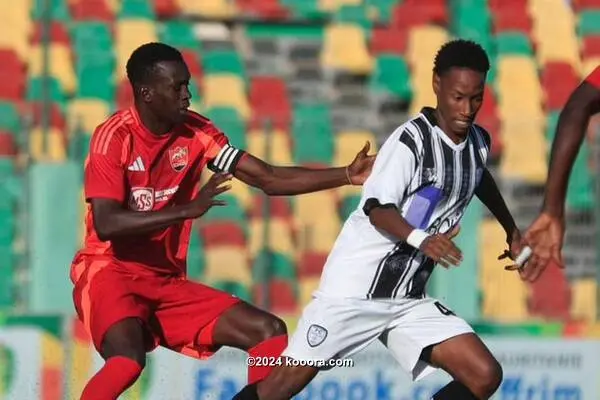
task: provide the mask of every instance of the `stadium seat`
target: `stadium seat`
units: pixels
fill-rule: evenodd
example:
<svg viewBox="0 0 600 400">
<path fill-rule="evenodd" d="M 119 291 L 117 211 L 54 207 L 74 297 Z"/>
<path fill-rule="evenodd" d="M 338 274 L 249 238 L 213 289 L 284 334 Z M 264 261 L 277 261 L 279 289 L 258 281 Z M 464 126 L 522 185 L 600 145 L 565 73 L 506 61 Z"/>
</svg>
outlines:
<svg viewBox="0 0 600 400">
<path fill-rule="evenodd" d="M 594 181 L 590 173 L 590 149 L 588 144 L 584 142 L 579 151 L 574 164 L 572 168 L 568 187 L 566 203 L 568 208 L 575 211 L 584 211 L 586 210 L 593 211 L 595 207 L 594 185 Z"/>
<path fill-rule="evenodd" d="M 395 29 L 387 27 L 378 27 L 373 29 L 370 44 L 370 52 L 376 56 L 383 54 L 393 54 L 402 55 L 406 52 L 408 37 L 408 30 L 403 28 Z"/>
<path fill-rule="evenodd" d="M 15 101 L 19 100 L 23 97 L 23 93 L 25 89 L 26 81 L 26 74 L 25 67 L 19 58 L 18 54 L 14 50 L 8 49 L 0 49 L 0 58 L 3 62 L 0 66 L 0 77 L 3 83 L 0 87 L 0 99 Z"/>
<path fill-rule="evenodd" d="M 235 198 L 236 204 L 240 206 L 245 213 L 245 210 L 249 210 L 252 204 L 252 197 L 251 188 L 247 184 L 235 178 L 230 181 L 231 189 L 226 193 L 234 198 Z M 205 184 L 210 178 L 213 174 L 209 169 L 205 169 L 201 176 L 201 185 Z M 222 198 L 222 194 L 219 198 Z"/>
<path fill-rule="evenodd" d="M 119 19 L 134 19 L 138 18 L 145 19 L 154 19 L 155 17 L 154 10 L 151 3 L 154 3 L 146 0 L 121 0 L 120 8 L 118 16 Z"/>
<path fill-rule="evenodd" d="M 596 280 L 592 278 L 575 279 L 571 284 L 572 300 L 570 310 L 570 318 L 576 321 L 596 322 L 597 304 L 597 289 L 598 289 Z"/>
<path fill-rule="evenodd" d="M 235 197 L 229 193 L 219 195 L 220 199 L 227 203 L 223 206 L 211 208 L 203 217 L 203 222 L 220 221 L 230 221 L 238 223 L 242 226 L 246 226 L 245 219 L 246 221 L 246 214 L 237 197 Z"/>
<path fill-rule="evenodd" d="M 12 157 L 16 155 L 18 150 L 18 147 L 15 141 L 14 135 L 9 132 L 0 129 L 0 157 L 4 158 L 5 157 Z"/>
<path fill-rule="evenodd" d="M 212 75 L 206 74 L 202 83 L 204 100 L 204 108 L 209 109 L 216 107 L 233 107 L 240 115 L 244 121 L 248 121 L 251 113 L 249 104 L 244 87 L 244 83 L 237 75 L 227 74 Z"/>
<path fill-rule="evenodd" d="M 70 12 L 68 6 L 68 0 L 52 0 L 45 3 L 50 7 L 49 16 L 52 20 L 64 22 L 70 21 Z M 33 0 L 31 6 L 31 15 L 34 20 L 40 20 L 44 18 L 43 12 L 45 8 L 44 5 L 44 0 Z"/>
<path fill-rule="evenodd" d="M 9 132 L 14 135 L 20 134 L 21 132 L 22 121 L 17 108 L 13 103 L 6 102 L 4 101 L 0 101 L 0 130 Z"/>
<path fill-rule="evenodd" d="M 354 159 L 356 155 L 364 146 L 368 141 L 371 145 L 370 153 L 376 151 L 377 139 L 373 133 L 366 131 L 345 131 L 339 133 L 337 136 L 335 154 L 333 162 L 334 166 L 346 166 Z"/>
<path fill-rule="evenodd" d="M 0 309 L 8 309 L 14 306 L 14 300 L 15 292 L 14 288 L 15 276 L 15 271 L 14 258 L 11 247 L 7 248 L 0 248 L 0 264 L 1 262 L 3 267 L 0 276 Z"/>
<path fill-rule="evenodd" d="M 526 182 L 535 183 L 543 183 L 547 177 L 546 158 L 546 143 L 544 139 L 544 121 L 511 120 L 507 120 L 503 122 L 501 129 L 501 136 L 503 144 L 503 155 L 500 166 L 500 170 L 504 178 L 521 180 Z"/>
<path fill-rule="evenodd" d="M 293 165 L 291 149 L 290 137 L 284 132 L 277 130 L 269 131 L 255 130 L 249 132 L 246 138 L 248 146 L 247 149 L 250 153 L 274 165 L 287 166 Z"/>
<path fill-rule="evenodd" d="M 575 12 L 579 12 L 590 9 L 600 9 L 600 1 L 598 0 L 574 0 L 570 3 L 573 5 Z"/>
<path fill-rule="evenodd" d="M 321 11 L 329 13 L 333 13 L 343 6 L 354 6 L 361 5 L 362 0 L 318 0 L 318 7 Z"/>
<path fill-rule="evenodd" d="M 247 233 L 242 226 L 235 222 L 227 220 L 223 221 L 216 220 L 205 224 L 201 224 L 199 230 L 204 246 L 206 249 L 223 246 L 238 246 L 240 249 L 246 246 L 247 242 Z"/>
<path fill-rule="evenodd" d="M 319 18 L 326 14 L 326 13 L 319 8 L 318 3 L 319 0 L 279 0 L 286 8 L 290 10 L 293 16 L 310 20 Z"/>
<path fill-rule="evenodd" d="M 297 313 L 297 300 L 298 296 L 297 291 L 297 286 L 294 280 L 283 280 L 285 279 L 274 278 L 269 283 L 269 288 L 272 300 L 270 309 L 274 314 Z"/>
<path fill-rule="evenodd" d="M 244 63 L 240 56 L 237 52 L 230 50 L 217 50 L 213 51 L 203 52 L 202 57 L 202 63 L 205 74 L 209 75 L 222 74 L 226 74 L 235 75 L 241 79 L 245 83 L 247 79 Z"/>
<path fill-rule="evenodd" d="M 215 107 L 206 111 L 206 115 L 218 129 L 225 133 L 232 145 L 242 149 L 247 149 L 246 132 L 246 127 L 238 112 L 234 108 L 228 107 Z"/>
<path fill-rule="evenodd" d="M 66 106 L 66 96 L 62 89 L 61 84 L 56 78 L 48 77 L 47 81 L 48 89 L 48 100 L 58 104 L 63 110 Z M 30 79 L 28 83 L 26 100 L 30 102 L 41 102 L 45 99 L 43 97 L 44 91 L 44 78 L 40 77 L 35 77 Z"/>
<path fill-rule="evenodd" d="M 596 35 L 600 34 L 600 9 L 590 10 L 582 11 L 579 15 L 579 19 L 578 32 L 579 36 L 583 37 L 592 35 Z"/>
<path fill-rule="evenodd" d="M 71 12 L 74 20 L 81 21 L 101 21 L 108 22 L 112 21 L 114 17 L 114 13 L 105 0 L 97 0 L 91 1 L 81 0 L 77 0 L 72 3 Z"/>
<path fill-rule="evenodd" d="M 320 282 L 320 278 L 318 277 L 306 278 L 301 279 L 299 284 L 300 288 L 299 303 L 299 307 L 305 307 L 312 300 L 313 294 L 317 289 Z"/>
<path fill-rule="evenodd" d="M 253 276 L 259 273 L 260 268 L 266 267 L 269 273 L 269 276 L 279 278 L 288 281 L 292 281 L 296 280 L 296 271 L 294 262 L 287 255 L 269 250 L 263 250 L 254 259 L 252 270 Z"/>
<path fill-rule="evenodd" d="M 525 2 L 515 2 L 523 5 L 523 7 L 519 7 L 518 5 L 508 7 L 504 6 L 493 12 L 493 30 L 496 35 L 503 32 L 509 32 L 514 31 L 523 33 L 529 35 L 533 28 L 533 24 L 525 6 Z"/>
<path fill-rule="evenodd" d="M 35 161 L 56 162 L 61 162 L 66 160 L 66 153 L 67 146 L 65 134 L 57 128 L 51 127 L 48 131 L 47 137 L 44 134 L 41 127 L 37 127 L 32 129 L 29 135 L 29 151 L 31 156 Z"/>
<path fill-rule="evenodd" d="M 406 0 L 396 5 L 392 11 L 391 27 L 395 27 L 408 28 L 417 25 L 433 25 L 446 26 L 448 23 L 448 12 L 446 8 L 446 2 L 442 0 L 431 0 L 426 3 L 416 0 Z"/>
<path fill-rule="evenodd" d="M 115 97 L 115 86 L 113 80 L 113 62 L 109 61 L 103 64 L 98 62 L 93 64 L 78 63 L 77 68 L 77 77 L 78 85 L 76 93 L 76 97 L 91 98 L 95 98 L 112 103 Z"/>
<path fill-rule="evenodd" d="M 250 231 L 249 252 L 251 257 L 257 256 L 265 247 L 272 251 L 286 255 L 291 259 L 295 259 L 295 245 L 293 235 L 292 227 L 288 221 L 277 219 L 272 219 L 268 224 L 268 231 L 265 232 L 265 223 L 263 218 L 253 219 L 250 223 Z M 269 237 L 265 243 L 265 233 Z"/>
<path fill-rule="evenodd" d="M 237 246 L 217 246 L 219 247 L 206 248 L 205 252 L 206 262 L 206 268 L 204 278 L 207 282 L 225 281 L 238 282 L 246 286 L 250 285 L 252 281 L 250 268 L 246 252 L 242 250 Z"/>
<path fill-rule="evenodd" d="M 326 252 L 320 252 L 313 250 L 309 249 L 299 254 L 297 268 L 298 274 L 302 279 L 306 278 L 315 277 L 319 277 L 327 260 L 330 249 Z"/>
<path fill-rule="evenodd" d="M 50 116 L 49 121 L 49 125 L 62 131 L 66 131 L 66 123 L 65 118 L 63 112 L 60 108 L 56 103 L 51 103 L 47 106 L 49 106 Z M 33 102 L 35 103 L 30 103 L 30 107 L 26 108 L 25 114 L 30 114 L 32 118 L 32 122 L 34 126 L 38 126 L 42 125 L 42 119 L 44 108 L 43 104 L 39 102 Z"/>
<path fill-rule="evenodd" d="M 189 247 L 187 262 L 187 274 L 189 278 L 195 281 L 201 281 L 204 275 L 205 268 L 204 243 L 197 229 L 193 228 L 191 233 Z"/>
<path fill-rule="evenodd" d="M 550 110 L 560 110 L 564 106 L 572 91 L 576 88 L 579 83 L 579 78 L 572 66 L 567 63 L 550 62 L 546 64 L 542 72 L 541 80 L 541 84 L 545 91 L 545 101 L 546 107 Z"/>
<path fill-rule="evenodd" d="M 196 1 L 176 0 L 179 8 L 183 14 L 213 18 L 230 18 L 235 16 L 238 12 L 237 8 L 234 3 L 226 0 L 205 0 L 197 2 Z"/>
<path fill-rule="evenodd" d="M 173 18 L 179 15 L 180 11 L 176 0 L 154 0 L 154 11 L 157 17 L 164 18 Z"/>
<path fill-rule="evenodd" d="M 580 74 L 580 79 L 584 79 L 600 65 L 600 54 L 599 56 L 591 57 L 583 60 L 581 67 Z"/>
<path fill-rule="evenodd" d="M 598 35 L 590 36 L 586 36 L 581 38 L 582 42 L 582 47 L 581 51 L 583 59 L 591 57 L 595 57 L 600 56 L 600 34 Z"/>
<path fill-rule="evenodd" d="M 104 22 L 92 21 L 73 23 L 73 27 L 71 29 L 73 47 L 75 48 L 78 55 L 80 50 L 91 48 L 96 51 L 104 49 L 110 51 L 113 44 L 113 39 L 110 25 Z"/>
<path fill-rule="evenodd" d="M 569 285 L 562 269 L 551 263 L 540 277 L 540 278 L 531 284 L 531 297 L 529 302 L 531 315 L 542 318 L 563 320 L 569 318 L 569 314 L 571 303 L 571 294 Z"/>
<path fill-rule="evenodd" d="M 328 104 L 324 103 L 317 103 L 313 104 L 303 103 L 299 103 L 294 108 L 292 126 L 292 134 L 294 145 L 294 159 L 295 163 L 303 165 L 310 164 L 317 164 L 330 165 L 333 159 L 334 149 L 334 140 L 332 128 L 331 112 Z"/>
<path fill-rule="evenodd" d="M 291 205 L 287 197 L 279 196 L 268 196 L 262 193 L 256 193 L 252 199 L 252 206 L 250 207 L 249 214 L 252 219 L 257 218 L 261 219 L 265 217 L 264 213 L 267 207 L 269 212 L 270 218 L 285 221 L 291 223 L 293 214 L 292 213 Z"/>
<path fill-rule="evenodd" d="M 372 28 L 373 23 L 369 15 L 369 9 L 367 4 L 362 3 L 360 4 L 342 4 L 333 14 L 332 22 L 337 23 L 344 23 L 357 25 L 363 29 L 367 35 L 368 35 Z"/>
<path fill-rule="evenodd" d="M 69 108 L 68 117 L 72 119 L 72 124 L 69 126 L 80 126 L 86 134 L 92 134 L 97 126 L 103 122 L 109 115 L 111 110 L 108 103 L 98 99 L 88 98 L 76 98 L 69 103 Z"/>
<path fill-rule="evenodd" d="M 50 44 L 48 49 L 49 65 L 49 74 L 60 82 L 63 92 L 68 95 L 73 94 L 76 88 L 76 79 L 71 59 L 72 56 L 70 48 L 65 45 L 57 44 Z M 40 46 L 33 46 L 30 54 L 28 68 L 28 73 L 30 77 L 36 77 L 43 76 L 44 69 L 43 66 L 43 52 L 41 44 Z"/>
<path fill-rule="evenodd" d="M 530 57 L 533 55 L 533 48 L 529 38 L 526 34 L 518 32 L 507 32 L 496 35 L 495 40 L 498 55 L 514 54 L 512 55 L 522 55 Z"/>
<path fill-rule="evenodd" d="M 401 56 L 389 55 L 381 55 L 376 58 L 376 65 L 370 79 L 370 87 L 373 92 L 393 96 L 397 98 L 408 102 L 412 95 L 412 90 L 410 84 L 410 70 L 405 60 Z"/>
<path fill-rule="evenodd" d="M 342 72 L 358 74 L 367 74 L 371 72 L 373 65 L 371 57 L 368 51 L 366 34 L 357 25 L 342 23 L 334 23 L 326 26 L 323 42 L 323 46 L 321 56 L 321 63 L 324 68 Z"/>
<path fill-rule="evenodd" d="M 119 80 L 125 78 L 126 66 L 127 61 L 134 50 L 142 44 L 150 42 L 158 42 L 158 37 L 155 29 L 155 25 L 152 20 L 142 19 L 120 19 L 115 22 L 115 40 L 117 63 L 116 78 Z"/>
<path fill-rule="evenodd" d="M 247 302 L 252 302 L 252 297 L 248 286 L 236 281 L 216 281 L 211 284 L 215 289 L 221 290 L 234 295 L 239 298 Z"/>
<path fill-rule="evenodd" d="M 171 20 L 163 24 L 159 29 L 159 37 L 162 42 L 169 44 L 181 50 L 188 49 L 196 51 L 200 45 L 199 41 L 195 36 L 192 25 L 187 22 L 175 20 Z"/>
<path fill-rule="evenodd" d="M 350 215 L 352 213 L 356 210 L 360 202 L 361 196 L 359 195 L 352 196 L 347 196 L 342 199 L 342 203 L 340 209 L 340 219 L 343 223 Z"/>
<path fill-rule="evenodd" d="M 4 7 L 2 11 L 2 19 L 3 23 L 0 26 L 0 48 L 12 49 L 19 55 L 20 60 L 28 60 L 30 55 L 30 49 L 29 36 L 31 32 L 31 28 L 32 22 L 30 18 L 30 10 L 26 1 L 11 3 L 10 7 Z"/>
<path fill-rule="evenodd" d="M 305 194 L 295 198 L 294 211 L 295 220 L 298 228 L 299 250 L 309 249 L 314 250 L 325 248 L 335 240 L 335 236 L 339 233 L 339 222 L 335 194 L 330 192 L 318 192 L 316 193 Z M 327 243 L 317 243 L 322 238 Z"/>
<path fill-rule="evenodd" d="M 265 20 L 284 20 L 288 15 L 289 11 L 281 4 L 279 0 L 236 0 L 235 4 L 236 4 L 239 11 L 241 13 Z"/>
<path fill-rule="evenodd" d="M 67 30 L 67 26 L 63 23 L 56 21 L 51 21 L 49 28 L 49 38 L 47 38 L 48 41 L 54 43 L 60 43 L 64 45 L 69 45 L 70 41 L 69 34 Z M 31 43 L 36 45 L 40 45 L 43 41 L 44 29 L 44 24 L 40 21 L 38 21 L 33 24 L 33 32 L 31 36 Z"/>
<path fill-rule="evenodd" d="M 264 128 L 268 122 L 272 128 L 289 132 L 291 116 L 291 107 L 285 82 L 279 78 L 262 76 L 252 77 L 250 88 L 249 99 L 253 112 L 253 116 L 251 125 L 251 129 Z"/>
</svg>

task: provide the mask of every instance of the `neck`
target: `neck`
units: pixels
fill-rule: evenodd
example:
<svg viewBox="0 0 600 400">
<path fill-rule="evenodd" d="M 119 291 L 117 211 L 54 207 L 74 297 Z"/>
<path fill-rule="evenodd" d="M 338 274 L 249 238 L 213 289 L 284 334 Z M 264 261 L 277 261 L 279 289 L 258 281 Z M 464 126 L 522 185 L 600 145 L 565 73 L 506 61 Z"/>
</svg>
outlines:
<svg viewBox="0 0 600 400">
<path fill-rule="evenodd" d="M 137 101 L 135 105 L 137 112 L 142 123 L 151 133 L 157 136 L 163 135 L 167 133 L 172 129 L 172 125 L 170 123 L 166 123 L 162 121 L 152 113 L 145 107 L 141 106 Z"/>
<path fill-rule="evenodd" d="M 438 124 L 444 133 L 456 144 L 460 144 L 466 139 L 466 135 L 458 135 L 451 130 L 448 123 L 445 120 L 443 116 L 438 108 L 436 108 L 435 113 Z"/>
</svg>

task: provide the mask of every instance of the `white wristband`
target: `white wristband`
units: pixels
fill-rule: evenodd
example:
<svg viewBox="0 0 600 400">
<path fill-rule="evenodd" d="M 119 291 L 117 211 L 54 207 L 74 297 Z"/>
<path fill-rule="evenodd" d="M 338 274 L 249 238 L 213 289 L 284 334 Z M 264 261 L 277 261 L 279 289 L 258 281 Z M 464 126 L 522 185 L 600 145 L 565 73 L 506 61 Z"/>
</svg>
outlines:
<svg viewBox="0 0 600 400">
<path fill-rule="evenodd" d="M 407 243 L 413 247 L 417 249 L 420 249 L 420 247 L 424 240 L 428 238 L 430 235 L 426 232 L 422 230 L 418 229 L 414 229 L 409 235 L 406 240 Z"/>
</svg>

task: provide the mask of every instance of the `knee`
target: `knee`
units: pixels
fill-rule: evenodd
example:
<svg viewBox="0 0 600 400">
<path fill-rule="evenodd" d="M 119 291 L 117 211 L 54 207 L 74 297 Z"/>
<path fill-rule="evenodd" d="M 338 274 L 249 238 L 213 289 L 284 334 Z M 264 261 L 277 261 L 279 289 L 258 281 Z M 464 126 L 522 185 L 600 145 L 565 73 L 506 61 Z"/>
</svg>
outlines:
<svg viewBox="0 0 600 400">
<path fill-rule="evenodd" d="M 496 359 L 492 358 L 491 359 L 481 363 L 478 367 L 478 371 L 475 375 L 473 381 L 473 389 L 480 398 L 488 399 L 494 394 L 502 382 L 503 376 L 502 368 Z"/>
<path fill-rule="evenodd" d="M 287 328 L 285 322 L 279 318 L 272 315 L 266 315 L 262 320 L 260 324 L 259 335 L 259 340 L 262 341 L 266 340 L 270 338 L 287 334 Z"/>
</svg>

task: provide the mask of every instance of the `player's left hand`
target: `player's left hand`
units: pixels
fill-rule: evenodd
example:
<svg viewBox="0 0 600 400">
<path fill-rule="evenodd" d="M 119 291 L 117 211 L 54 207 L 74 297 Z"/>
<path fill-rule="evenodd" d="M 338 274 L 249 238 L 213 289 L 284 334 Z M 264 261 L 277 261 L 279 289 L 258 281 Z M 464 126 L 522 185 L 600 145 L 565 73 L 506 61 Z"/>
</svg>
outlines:
<svg viewBox="0 0 600 400">
<path fill-rule="evenodd" d="M 498 260 L 506 259 L 507 258 L 514 261 L 520 253 L 522 249 L 522 237 L 520 231 L 517 229 L 515 229 L 511 236 L 507 237 L 507 242 L 509 249 L 504 251 L 498 258 Z M 515 264 L 505 266 L 505 270 L 510 271 L 516 270 L 520 270 L 522 268 Z"/>
<path fill-rule="evenodd" d="M 350 180 L 353 185 L 362 185 L 371 173 L 374 161 L 375 161 L 376 155 L 369 155 L 368 153 L 370 149 L 370 142 L 367 141 L 365 145 L 357 154 L 353 161 L 347 168 L 348 175 Z"/>
</svg>

